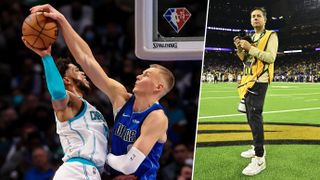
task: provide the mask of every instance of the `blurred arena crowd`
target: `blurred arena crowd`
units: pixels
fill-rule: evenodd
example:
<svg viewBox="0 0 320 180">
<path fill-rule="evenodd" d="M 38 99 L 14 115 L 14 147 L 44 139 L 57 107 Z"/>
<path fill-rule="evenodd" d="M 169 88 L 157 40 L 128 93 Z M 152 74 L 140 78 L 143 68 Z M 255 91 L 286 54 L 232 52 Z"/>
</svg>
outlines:
<svg viewBox="0 0 320 180">
<path fill-rule="evenodd" d="M 320 62 L 319 55 L 315 54 L 302 53 L 298 54 L 287 55 L 279 54 L 275 62 L 274 81 L 279 82 L 310 82 L 315 83 L 320 82 Z M 217 83 L 218 82 L 236 82 L 241 79 L 242 71 L 243 66 L 241 62 L 235 54 L 236 53 L 216 52 L 215 53 L 208 62 L 208 60 L 204 62 L 203 72 L 201 78 L 203 82 Z"/>
<path fill-rule="evenodd" d="M 1 80 L 0 101 L 0 179 L 23 179 L 28 180 L 43 179 L 51 179 L 55 171 L 62 163 L 63 152 L 56 131 L 54 116 L 50 96 L 47 90 L 40 58 L 25 47 L 21 40 L 21 27 L 24 20 L 29 14 L 29 8 L 37 4 L 49 3 L 62 12 L 74 28 L 85 40 L 91 48 L 97 60 L 109 76 L 123 83 L 128 90 L 132 90 L 137 75 L 151 64 L 159 63 L 173 70 L 176 80 L 175 88 L 159 102 L 165 107 L 169 120 L 168 138 L 160 161 L 161 167 L 159 171 L 158 179 L 177 179 L 182 180 L 191 178 L 197 114 L 197 110 L 201 68 L 201 61 L 181 61 L 159 62 L 142 60 L 137 58 L 134 53 L 134 1 L 128 0 L 97 0 L 83 1 L 79 0 L 65 1 L 59 0 L 55 1 L 41 0 L 0 0 L 0 76 Z M 113 124 L 113 115 L 111 105 L 106 96 L 91 84 L 92 90 L 85 97 L 87 101 L 94 105 L 103 113 L 111 131 Z M 52 49 L 54 58 L 71 56 L 60 36 Z M 196 0 L 171 1 L 173 8 L 186 3 L 190 6 L 194 17 L 207 8 L 200 7 Z M 108 179 L 106 172 L 102 179 Z"/>
</svg>

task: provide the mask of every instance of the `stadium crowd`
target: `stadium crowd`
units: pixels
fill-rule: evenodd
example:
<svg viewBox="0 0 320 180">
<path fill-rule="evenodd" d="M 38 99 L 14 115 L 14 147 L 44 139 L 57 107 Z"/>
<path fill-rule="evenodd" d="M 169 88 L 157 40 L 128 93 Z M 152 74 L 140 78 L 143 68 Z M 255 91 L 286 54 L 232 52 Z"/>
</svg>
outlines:
<svg viewBox="0 0 320 180">
<path fill-rule="evenodd" d="M 274 81 L 285 82 L 320 82 L 320 62 L 319 55 L 315 54 L 299 54 L 285 55 L 281 54 L 283 55 L 278 55 L 277 59 L 275 63 Z M 241 63 L 234 54 L 230 53 L 220 52 L 216 52 L 212 56 L 207 54 L 206 56 L 210 56 L 208 60 L 204 62 L 203 72 L 202 77 L 202 82 L 235 82 L 240 80 L 243 67 Z"/>
</svg>

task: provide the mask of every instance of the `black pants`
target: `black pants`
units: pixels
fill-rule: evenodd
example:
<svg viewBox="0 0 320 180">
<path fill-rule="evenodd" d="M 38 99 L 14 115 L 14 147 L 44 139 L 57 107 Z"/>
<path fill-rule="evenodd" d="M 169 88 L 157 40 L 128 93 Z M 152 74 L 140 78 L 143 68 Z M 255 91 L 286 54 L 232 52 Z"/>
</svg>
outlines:
<svg viewBox="0 0 320 180">
<path fill-rule="evenodd" d="M 256 156 L 261 157 L 263 156 L 264 152 L 264 147 L 263 149 L 264 141 L 264 136 L 263 119 L 262 115 L 264 102 L 266 93 L 268 87 L 268 83 L 255 83 L 253 87 L 250 89 L 245 98 L 245 102 L 247 119 L 251 129 L 253 137 L 253 144 L 255 148 L 255 152 Z"/>
</svg>

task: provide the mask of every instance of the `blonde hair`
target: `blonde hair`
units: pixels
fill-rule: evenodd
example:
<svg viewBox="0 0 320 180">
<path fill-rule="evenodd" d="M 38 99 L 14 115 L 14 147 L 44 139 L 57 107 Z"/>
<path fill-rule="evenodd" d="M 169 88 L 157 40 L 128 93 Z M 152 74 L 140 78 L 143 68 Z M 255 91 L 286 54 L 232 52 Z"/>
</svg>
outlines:
<svg viewBox="0 0 320 180">
<path fill-rule="evenodd" d="M 155 68 L 159 70 L 161 76 L 164 78 L 165 82 L 164 81 L 165 85 L 165 88 L 166 90 L 164 94 L 163 95 L 167 94 L 174 86 L 175 82 L 175 78 L 173 74 L 170 70 L 165 67 L 158 64 L 152 64 L 151 63 L 150 68 Z"/>
</svg>

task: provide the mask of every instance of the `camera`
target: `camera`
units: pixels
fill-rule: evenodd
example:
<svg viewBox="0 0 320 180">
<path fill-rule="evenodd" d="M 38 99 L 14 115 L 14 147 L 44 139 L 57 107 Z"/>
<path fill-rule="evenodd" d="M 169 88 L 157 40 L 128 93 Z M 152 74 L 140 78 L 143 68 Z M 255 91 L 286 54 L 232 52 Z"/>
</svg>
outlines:
<svg viewBox="0 0 320 180">
<path fill-rule="evenodd" d="M 246 32 L 245 30 L 241 30 L 238 35 L 238 36 L 240 39 L 241 40 L 245 40 L 249 42 L 250 44 L 254 43 L 252 40 L 251 35 L 250 37 L 250 33 Z"/>
<path fill-rule="evenodd" d="M 238 109 L 237 110 L 242 113 L 246 113 L 245 100 L 243 99 L 241 99 L 240 104 L 239 102 Z"/>
<path fill-rule="evenodd" d="M 238 35 L 234 37 L 234 40 L 238 38 L 241 40 L 245 40 L 249 42 L 251 44 L 253 44 L 254 43 L 249 33 L 248 33 L 243 30 L 241 30 Z"/>
<path fill-rule="evenodd" d="M 249 42 L 251 44 L 255 43 L 253 42 L 251 36 L 245 35 L 243 36 L 237 36 L 241 39 L 239 40 L 245 40 Z"/>
</svg>

